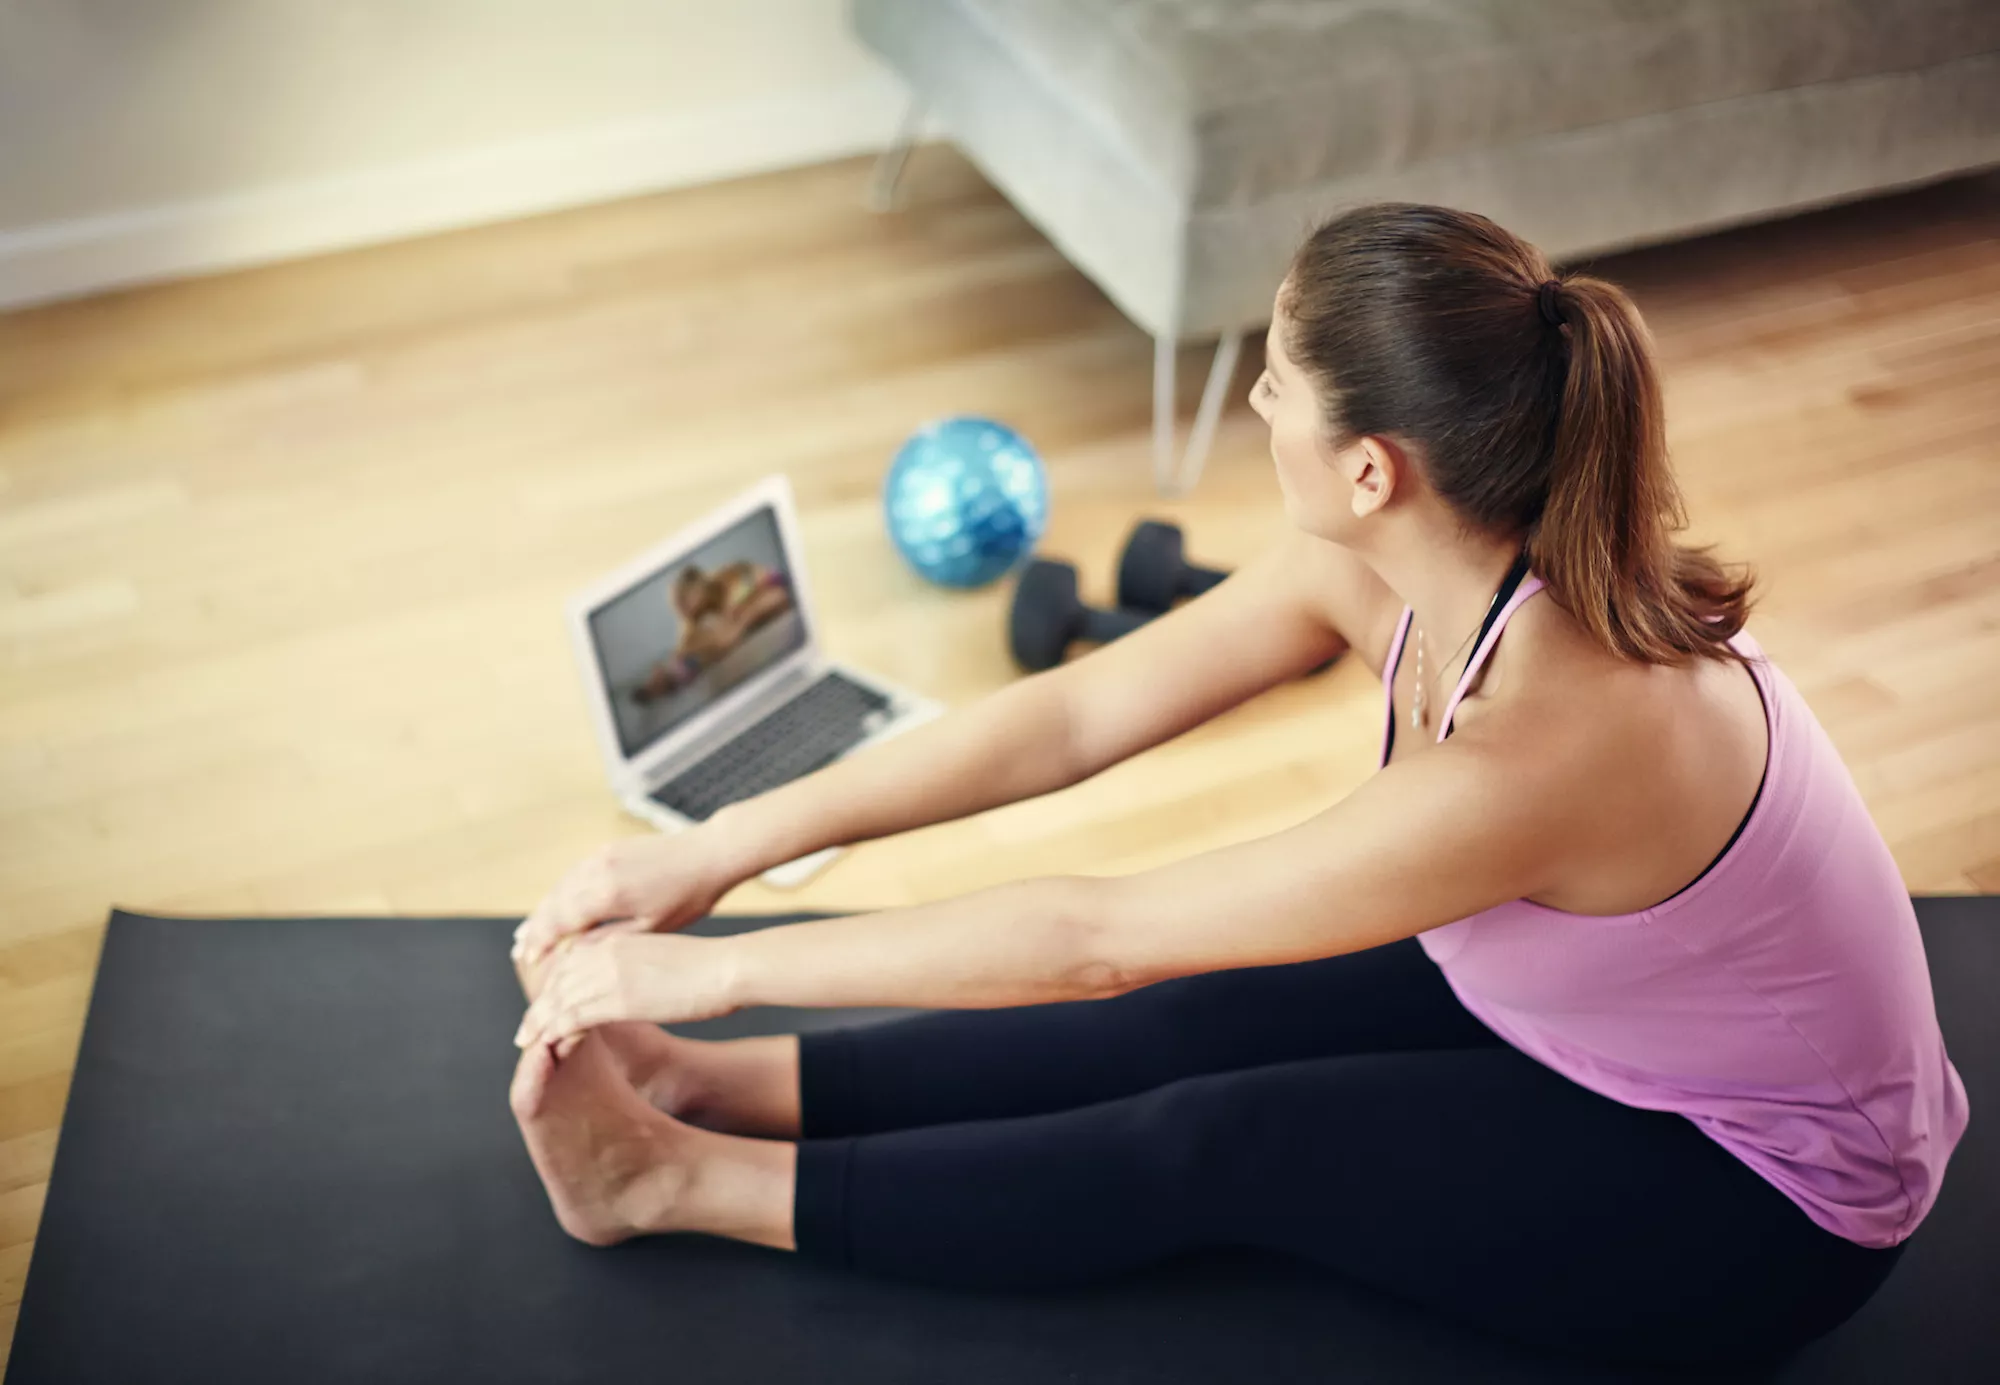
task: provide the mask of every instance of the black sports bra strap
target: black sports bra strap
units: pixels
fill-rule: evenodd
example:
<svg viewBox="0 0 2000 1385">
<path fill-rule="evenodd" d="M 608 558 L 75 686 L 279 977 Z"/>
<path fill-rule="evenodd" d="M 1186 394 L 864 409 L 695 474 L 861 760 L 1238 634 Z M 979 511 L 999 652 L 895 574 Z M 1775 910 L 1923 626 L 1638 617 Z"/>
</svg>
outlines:
<svg viewBox="0 0 2000 1385">
<path fill-rule="evenodd" d="M 1497 588 L 1485 617 L 1472 643 L 1474 657 L 1499 615 L 1527 575 L 1529 567 L 1529 556 L 1524 545 Z M 1408 626 L 1405 622 L 1396 645 L 1389 675 L 1391 683 L 1399 669 L 1407 638 Z M 1392 698 L 1383 763 L 1393 751 L 1396 728 Z M 1444 735 L 1448 738 L 1452 727 L 1447 727 Z"/>
<path fill-rule="evenodd" d="M 1527 575 L 1530 562 L 1525 546 L 1510 567 L 1496 591 L 1487 613 L 1472 644 L 1475 658 L 1479 648 L 1506 605 Z"/>
<path fill-rule="evenodd" d="M 1472 644 L 1472 659 L 1478 659 L 1481 648 L 1496 621 L 1526 576 L 1529 568 L 1529 558 L 1525 545 L 1503 578 L 1495 593 L 1486 615 Z M 1448 739 L 1455 728 L 1455 716 L 1444 728 L 1443 738 Z M 1461 672 L 1461 681 L 1467 675 Z"/>
</svg>

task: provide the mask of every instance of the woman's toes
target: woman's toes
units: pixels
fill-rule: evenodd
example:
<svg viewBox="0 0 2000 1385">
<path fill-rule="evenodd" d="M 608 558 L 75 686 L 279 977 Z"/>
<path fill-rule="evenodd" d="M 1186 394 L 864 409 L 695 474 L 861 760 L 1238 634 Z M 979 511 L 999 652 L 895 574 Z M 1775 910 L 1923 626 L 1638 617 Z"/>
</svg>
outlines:
<svg viewBox="0 0 2000 1385">
<path fill-rule="evenodd" d="M 593 1245 L 610 1245 L 639 1234 L 677 1229 L 676 1215 L 688 1181 L 685 1141 L 676 1137 L 674 1122 L 645 1104 L 622 1078 L 606 1044 L 594 1033 L 549 1072 L 546 1050 L 525 1052 L 515 1086 L 514 1113 L 560 1225 L 573 1236 Z"/>
</svg>

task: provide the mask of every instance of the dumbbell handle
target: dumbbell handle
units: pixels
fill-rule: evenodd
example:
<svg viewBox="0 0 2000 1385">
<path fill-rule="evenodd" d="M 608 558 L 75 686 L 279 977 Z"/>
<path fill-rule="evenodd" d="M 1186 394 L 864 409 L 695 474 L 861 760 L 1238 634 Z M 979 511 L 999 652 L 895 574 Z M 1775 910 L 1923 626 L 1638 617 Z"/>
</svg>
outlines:
<svg viewBox="0 0 2000 1385">
<path fill-rule="evenodd" d="M 1229 576 L 1229 572 L 1187 564 L 1177 585 L 1181 594 L 1190 597 L 1198 597 L 1218 585 Z"/>
<path fill-rule="evenodd" d="M 1154 613 L 1132 610 L 1127 608 L 1105 609 L 1086 607 L 1081 639 L 1095 643 L 1108 643 L 1131 633 L 1155 618 Z"/>
<path fill-rule="evenodd" d="M 1018 579 L 1008 617 L 1008 644 L 1016 663 L 1031 673 L 1056 666 L 1071 643 L 1084 642 L 1103 644 L 1127 635 L 1152 618 L 1151 612 L 1127 609 L 1105 610 L 1091 607 L 1078 598 L 1076 570 L 1068 563 L 1038 558 L 1027 565 Z"/>
</svg>

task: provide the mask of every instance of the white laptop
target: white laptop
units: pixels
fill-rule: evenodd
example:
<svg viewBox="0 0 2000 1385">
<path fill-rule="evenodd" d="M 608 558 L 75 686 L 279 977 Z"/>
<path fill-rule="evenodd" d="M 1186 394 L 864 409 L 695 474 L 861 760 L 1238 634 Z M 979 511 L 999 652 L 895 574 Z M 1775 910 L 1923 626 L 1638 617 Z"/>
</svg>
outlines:
<svg viewBox="0 0 2000 1385">
<path fill-rule="evenodd" d="M 826 658 L 809 598 L 790 484 L 779 474 L 668 539 L 572 600 L 568 612 L 571 634 L 612 788 L 628 812 L 666 831 L 682 830 L 736 799 L 751 797 L 941 714 L 944 706 Z M 764 871 L 763 881 L 783 887 L 799 884 L 839 854 L 833 847 Z"/>
</svg>

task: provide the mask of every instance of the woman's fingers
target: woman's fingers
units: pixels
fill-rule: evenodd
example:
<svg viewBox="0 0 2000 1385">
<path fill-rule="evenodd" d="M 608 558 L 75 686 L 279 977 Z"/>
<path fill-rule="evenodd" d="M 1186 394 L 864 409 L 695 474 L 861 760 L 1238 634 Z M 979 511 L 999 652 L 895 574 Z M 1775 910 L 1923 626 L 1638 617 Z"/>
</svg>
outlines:
<svg viewBox="0 0 2000 1385">
<path fill-rule="evenodd" d="M 614 1008 L 599 1001 L 587 1000 L 577 1002 L 556 1002 L 544 1006 L 540 1000 L 531 1008 L 523 1027 L 522 1042 L 543 1043 L 583 1034 L 596 1025 L 613 1022 L 627 1017 L 613 1012 Z"/>
<path fill-rule="evenodd" d="M 551 962 L 548 970 L 544 973 L 514 1037 L 515 1046 L 525 1048 L 533 1045 L 556 1004 L 556 998 L 564 984 L 564 958 L 559 956 Z"/>
<path fill-rule="evenodd" d="M 556 1000 L 547 989 L 528 1008 L 514 1040 L 518 1047 L 531 1047 L 573 1032 L 572 1012 L 568 1006 Z"/>
<path fill-rule="evenodd" d="M 514 1042 L 521 1047 L 535 1047 L 581 1038 L 596 1023 L 603 1023 L 603 1020 L 592 1020 L 573 1011 L 563 1010 L 536 1015 L 531 1010 Z"/>
<path fill-rule="evenodd" d="M 541 952 L 540 940 L 542 927 L 537 914 L 531 914 L 515 929 L 510 956 L 517 963 L 528 963 L 533 955 L 537 955 Z"/>
<path fill-rule="evenodd" d="M 733 1005 L 726 996 L 727 978 L 715 975 L 710 964 L 718 957 L 711 939 L 632 935 L 635 930 L 615 924 L 585 937 L 565 938 L 539 978 L 514 1040 L 517 1046 L 555 1045 L 559 1057 L 568 1054 L 593 1027 L 629 1020 L 669 1023 L 727 1014 Z"/>
<path fill-rule="evenodd" d="M 614 842 L 594 852 L 567 874 L 516 931 L 516 961 L 531 965 L 561 941 L 615 921 L 635 919 L 635 914 L 618 860 L 618 848 Z"/>
<path fill-rule="evenodd" d="M 582 931 L 594 920 L 588 917 L 587 901 L 574 880 L 574 873 L 566 878 L 541 902 L 516 931 L 514 960 L 531 965 L 538 961 L 566 937 Z"/>
<path fill-rule="evenodd" d="M 536 1044 L 526 1047 L 520 1057 L 510 1088 L 510 1105 L 518 1118 L 529 1121 L 539 1114 L 557 1058 L 549 1046 Z"/>
<path fill-rule="evenodd" d="M 611 990 L 604 972 L 608 959 L 595 954 L 596 943 L 589 947 L 569 947 L 555 963 L 533 1003 L 528 1008 L 514 1042 L 521 1047 L 579 1035 L 595 1025 L 626 1018 L 611 999 Z"/>
<path fill-rule="evenodd" d="M 592 934 L 658 931 L 670 918 L 678 925 L 698 915 L 712 896 L 704 893 L 701 856 L 686 839 L 671 847 L 661 838 L 625 838 L 604 845 L 569 870 L 515 930 L 512 957 L 518 968 L 532 969 L 565 941 Z"/>
<path fill-rule="evenodd" d="M 562 887 L 559 883 L 557 890 L 542 900 L 517 929 L 515 935 L 514 960 L 528 965 L 540 961 L 561 938 L 562 932 L 558 911 L 561 903 Z"/>
</svg>

